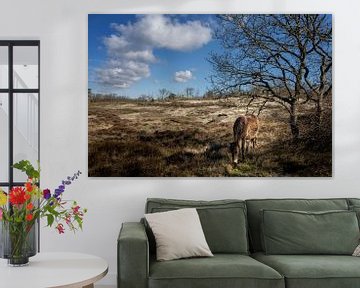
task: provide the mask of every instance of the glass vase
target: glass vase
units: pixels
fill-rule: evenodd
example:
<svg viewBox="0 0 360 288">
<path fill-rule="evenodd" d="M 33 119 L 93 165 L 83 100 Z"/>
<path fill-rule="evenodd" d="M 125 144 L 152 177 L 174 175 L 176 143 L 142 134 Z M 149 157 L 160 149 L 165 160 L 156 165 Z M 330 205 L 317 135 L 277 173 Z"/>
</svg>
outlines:
<svg viewBox="0 0 360 288">
<path fill-rule="evenodd" d="M 8 260 L 8 266 L 23 266 L 28 265 L 29 261 L 29 257 L 36 255 L 37 249 L 37 242 L 36 223 L 30 227 L 28 222 L 14 222 L 0 221 L 1 228 L 0 257 Z"/>
</svg>

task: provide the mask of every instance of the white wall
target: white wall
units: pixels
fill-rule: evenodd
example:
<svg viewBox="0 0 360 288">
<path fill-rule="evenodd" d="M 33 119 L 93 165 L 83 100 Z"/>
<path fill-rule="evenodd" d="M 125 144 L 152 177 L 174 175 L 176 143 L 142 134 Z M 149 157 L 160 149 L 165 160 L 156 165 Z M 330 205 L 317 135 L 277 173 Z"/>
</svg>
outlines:
<svg viewBox="0 0 360 288">
<path fill-rule="evenodd" d="M 134 0 L 130 1 L 114 0 L 1 0 L 0 9 L 0 39 L 41 39 L 41 148 L 42 180 L 43 186 L 54 187 L 65 176 L 79 169 L 84 172 L 80 180 L 69 189 L 66 195 L 77 200 L 89 209 L 85 222 L 84 232 L 74 235 L 70 233 L 60 236 L 48 229 L 42 229 L 42 241 L 41 246 L 43 251 L 76 251 L 96 254 L 105 258 L 110 264 L 109 276 L 101 282 L 115 285 L 116 273 L 116 240 L 121 223 L 125 221 L 137 221 L 143 213 L 146 197 L 188 198 L 197 199 L 285 197 L 359 197 L 360 171 L 360 112 L 360 80 L 359 76 L 360 58 L 360 42 L 359 33 L 360 11 L 358 1 L 332 0 L 323 1 L 317 0 L 288 1 L 282 0 L 244 0 L 240 1 L 188 0 L 176 1 L 162 0 Z M 335 38 L 334 43 L 334 119 L 334 170 L 333 177 L 329 179 L 254 178 L 250 179 L 165 179 L 160 178 L 148 179 L 113 178 L 107 179 L 91 179 L 86 176 L 87 172 L 87 13 L 182 13 L 255 12 L 325 12 L 334 13 Z"/>
</svg>

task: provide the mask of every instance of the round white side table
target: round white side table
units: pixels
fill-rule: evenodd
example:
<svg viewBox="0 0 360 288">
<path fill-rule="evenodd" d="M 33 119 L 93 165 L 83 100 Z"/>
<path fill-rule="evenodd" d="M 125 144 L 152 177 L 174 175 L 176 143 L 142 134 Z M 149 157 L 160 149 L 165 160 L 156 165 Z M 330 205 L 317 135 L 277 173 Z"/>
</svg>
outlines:
<svg viewBox="0 0 360 288">
<path fill-rule="evenodd" d="M 81 288 L 94 288 L 93 284 L 105 276 L 108 271 L 108 265 L 106 261 L 99 257 L 85 254 L 64 252 L 64 253 L 56 252 L 58 253 L 39 253 L 35 256 L 30 258 L 29 266 L 17 267 L 11 267 L 7 266 L 7 260 L 3 259 L 0 260 L 0 287 L 3 288 Z"/>
</svg>

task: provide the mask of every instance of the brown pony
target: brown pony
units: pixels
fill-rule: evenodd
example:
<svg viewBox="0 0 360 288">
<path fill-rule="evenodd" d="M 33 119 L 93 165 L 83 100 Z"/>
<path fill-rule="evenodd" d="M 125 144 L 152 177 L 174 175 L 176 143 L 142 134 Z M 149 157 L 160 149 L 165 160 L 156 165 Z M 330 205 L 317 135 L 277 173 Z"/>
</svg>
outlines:
<svg viewBox="0 0 360 288">
<path fill-rule="evenodd" d="M 252 144 L 252 148 L 255 149 L 257 142 L 257 136 L 259 128 L 259 121 L 257 116 L 253 115 L 240 115 L 234 123 L 233 128 L 234 141 L 230 146 L 232 154 L 232 159 L 233 163 L 237 164 L 239 159 L 239 154 L 241 150 L 242 160 L 246 159 L 245 158 L 245 150 L 247 154 L 248 152 L 250 143 Z"/>
</svg>

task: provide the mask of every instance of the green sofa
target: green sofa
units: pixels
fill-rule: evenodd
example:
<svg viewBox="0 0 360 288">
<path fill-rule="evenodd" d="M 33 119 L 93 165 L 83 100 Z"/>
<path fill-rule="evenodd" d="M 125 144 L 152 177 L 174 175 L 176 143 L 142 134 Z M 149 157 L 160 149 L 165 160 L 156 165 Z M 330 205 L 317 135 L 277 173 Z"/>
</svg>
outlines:
<svg viewBox="0 0 360 288">
<path fill-rule="evenodd" d="M 118 240 L 118 288 L 125 288 L 272 288 L 355 288 L 360 287 L 360 257 L 354 257 L 341 251 L 327 255 L 322 252 L 318 255 L 310 254 L 305 250 L 303 256 L 297 238 L 282 239 L 278 240 L 276 235 L 263 235 L 264 215 L 265 211 L 275 211 L 268 218 L 266 225 L 272 221 L 278 219 L 276 213 L 290 210 L 295 213 L 289 217 L 286 215 L 280 226 L 299 217 L 300 221 L 306 221 L 296 231 L 301 231 L 301 227 L 306 227 L 307 223 L 313 221 L 327 221 L 328 225 L 336 225 L 342 229 L 356 230 L 355 241 L 359 238 L 359 225 L 356 217 L 360 212 L 360 199 L 270 199 L 202 201 L 159 199 L 147 199 L 145 213 L 152 213 L 190 207 L 197 208 L 205 236 L 214 257 L 185 259 L 160 262 L 155 260 L 156 250 L 154 236 L 143 220 L 136 223 L 123 223 Z M 264 251 L 264 245 L 269 249 L 279 249 L 278 244 L 282 241 L 292 249 L 297 248 L 296 255 L 269 254 Z M 345 242 L 340 237 L 322 244 L 331 251 Z M 310 236 L 311 241 L 322 238 L 314 231 Z M 349 239 L 344 245 L 351 246 L 347 249 L 353 249 L 354 239 Z M 284 226 L 286 231 L 295 231 L 293 226 L 286 230 L 289 226 Z M 340 222 L 336 224 L 332 217 L 338 217 Z M 308 211 L 304 215 L 295 211 Z M 315 248 L 311 245 L 307 249 L 316 249 L 316 242 Z"/>
</svg>

